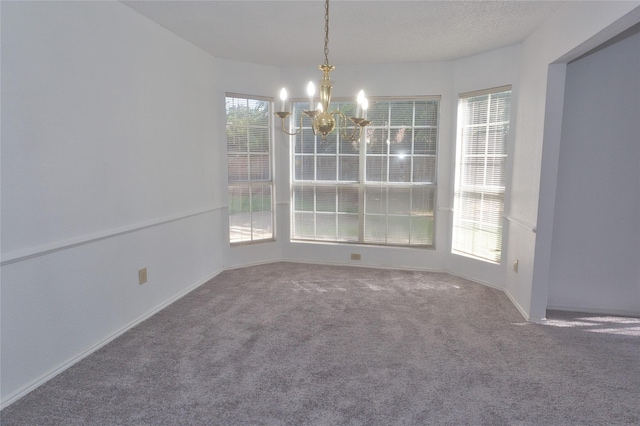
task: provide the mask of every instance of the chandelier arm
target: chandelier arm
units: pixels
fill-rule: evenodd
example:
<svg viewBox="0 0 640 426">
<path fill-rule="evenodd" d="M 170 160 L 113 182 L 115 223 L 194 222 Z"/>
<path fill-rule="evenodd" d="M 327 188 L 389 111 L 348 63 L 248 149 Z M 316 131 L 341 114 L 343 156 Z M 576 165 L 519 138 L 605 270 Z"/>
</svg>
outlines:
<svg viewBox="0 0 640 426">
<path fill-rule="evenodd" d="M 348 134 L 347 117 L 342 112 L 338 110 L 334 110 L 331 114 L 340 116 L 341 120 L 344 124 L 342 126 L 338 126 L 340 134 L 344 139 L 349 141 L 354 142 L 359 140 L 361 135 L 362 127 L 360 126 L 352 120 L 351 120 L 354 124 L 354 128 L 350 135 Z"/>
<path fill-rule="evenodd" d="M 277 115 L 281 120 L 282 129 L 284 133 L 290 136 L 294 136 L 299 134 L 302 128 L 302 115 L 300 118 L 300 127 L 292 133 L 287 130 L 285 124 L 285 119 L 290 116 L 290 112 L 276 112 L 275 115 Z"/>
</svg>

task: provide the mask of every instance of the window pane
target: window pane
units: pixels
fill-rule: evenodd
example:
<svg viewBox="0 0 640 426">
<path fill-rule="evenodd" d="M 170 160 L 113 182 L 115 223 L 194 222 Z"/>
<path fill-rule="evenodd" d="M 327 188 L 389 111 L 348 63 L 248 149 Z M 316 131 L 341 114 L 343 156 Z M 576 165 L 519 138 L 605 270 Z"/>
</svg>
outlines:
<svg viewBox="0 0 640 426">
<path fill-rule="evenodd" d="M 294 224 L 292 232 L 293 237 L 297 239 L 314 239 L 315 235 L 315 219 L 313 213 L 307 213 L 296 212 L 294 215 Z"/>
<path fill-rule="evenodd" d="M 271 189 L 271 185 L 263 185 L 261 186 L 253 187 L 251 190 L 251 212 L 253 239 L 270 239 L 273 235 L 273 225 L 272 208 Z"/>
<path fill-rule="evenodd" d="M 367 153 L 370 154 L 385 154 L 388 152 L 389 128 L 384 128 L 366 127 Z"/>
<path fill-rule="evenodd" d="M 249 160 L 250 164 L 250 180 L 255 181 L 265 181 L 271 179 L 270 172 L 270 155 L 259 155 L 250 155 Z"/>
<path fill-rule="evenodd" d="M 408 245 L 410 241 L 410 218 L 406 216 L 388 216 L 387 233 L 387 239 L 388 243 L 403 245 Z"/>
<path fill-rule="evenodd" d="M 387 210 L 387 198 L 386 194 L 387 188 L 375 187 L 377 188 L 367 188 L 365 198 L 365 213 L 378 214 L 386 214 Z"/>
<path fill-rule="evenodd" d="M 338 190 L 338 211 L 345 213 L 358 213 L 359 203 L 359 192 L 357 188 L 340 187 Z"/>
<path fill-rule="evenodd" d="M 250 128 L 249 131 L 249 150 L 252 152 L 269 153 L 269 144 L 270 140 L 269 135 L 270 130 L 267 128 Z"/>
<path fill-rule="evenodd" d="M 506 161 L 506 157 L 496 157 L 492 158 L 487 158 L 486 171 L 486 185 L 489 187 L 495 187 L 504 188 L 505 184 Z"/>
<path fill-rule="evenodd" d="M 415 101 L 415 122 L 417 126 L 425 125 L 428 126 L 438 126 L 438 101 Z"/>
<path fill-rule="evenodd" d="M 374 126 L 387 125 L 389 122 L 389 101 L 373 101 L 369 103 L 369 107 L 367 113 L 367 118 L 372 122 Z"/>
<path fill-rule="evenodd" d="M 489 126 L 489 136 L 488 141 L 487 154 L 492 155 L 506 155 L 506 151 L 507 141 L 509 129 L 509 124 L 503 124 L 499 125 Z"/>
<path fill-rule="evenodd" d="M 250 196 L 250 191 L 249 187 L 230 187 L 228 196 L 229 202 L 229 223 L 230 241 L 235 242 L 250 241 L 252 236 L 251 231 Z"/>
<path fill-rule="evenodd" d="M 246 152 L 248 148 L 248 140 L 247 129 L 233 126 L 227 128 L 227 148 L 228 152 Z"/>
<path fill-rule="evenodd" d="M 370 182 L 382 182 L 387 181 L 387 157 L 381 157 L 367 156 L 366 161 L 366 180 Z"/>
<path fill-rule="evenodd" d="M 487 96 L 481 96 L 468 99 L 467 104 L 465 111 L 466 117 L 465 115 L 467 125 L 484 124 L 487 122 L 488 114 L 488 109 Z"/>
<path fill-rule="evenodd" d="M 471 127 L 473 128 L 462 129 L 462 141 L 464 148 L 464 153 L 467 155 L 484 155 L 486 147 L 486 127 Z"/>
<path fill-rule="evenodd" d="M 390 142 L 389 146 L 391 154 L 395 154 L 410 155 L 412 148 L 412 130 L 403 127 L 398 129 L 390 129 Z"/>
<path fill-rule="evenodd" d="M 315 151 L 315 136 L 310 129 L 302 129 L 299 135 L 295 140 L 295 153 L 302 153 L 313 154 Z"/>
<path fill-rule="evenodd" d="M 390 119 L 389 121 L 391 126 L 413 126 L 413 101 L 398 101 L 390 104 Z"/>
<path fill-rule="evenodd" d="M 337 137 L 335 131 L 326 136 L 324 141 L 321 136 L 317 136 L 316 148 L 318 154 L 333 154 L 337 153 Z"/>
<path fill-rule="evenodd" d="M 314 187 L 298 187 L 293 189 L 294 209 L 296 211 L 313 211 L 315 207 L 314 203 L 315 199 L 314 195 L 315 189 Z"/>
<path fill-rule="evenodd" d="M 387 242 L 386 235 L 387 235 L 386 218 L 385 216 L 371 215 L 365 214 L 364 231 L 364 241 L 368 243 L 379 243 L 383 244 Z"/>
<path fill-rule="evenodd" d="M 422 182 L 435 183 L 436 175 L 436 166 L 435 157 L 414 157 L 413 162 L 413 182 Z"/>
<path fill-rule="evenodd" d="M 358 181 L 359 177 L 359 158 L 354 156 L 341 156 L 339 159 L 340 165 L 339 176 L 339 180 L 344 182 L 347 181 Z"/>
<path fill-rule="evenodd" d="M 333 181 L 337 180 L 337 157 L 333 156 L 328 157 L 322 156 L 318 156 L 317 159 L 318 170 L 317 171 L 317 180 L 328 180 Z"/>
<path fill-rule="evenodd" d="M 358 241 L 358 229 L 359 223 L 357 214 L 342 214 L 338 216 L 338 239 L 341 241 L 347 241 L 354 242 Z"/>
<path fill-rule="evenodd" d="M 298 181 L 307 180 L 315 180 L 315 160 L 313 156 L 309 156 L 295 155 L 295 175 L 294 179 Z"/>
<path fill-rule="evenodd" d="M 368 118 L 371 122 L 362 136 L 365 142 L 345 140 L 338 131 L 329 134 L 325 142 L 319 137 L 311 138 L 307 128 L 295 137 L 293 206 L 292 238 L 311 240 L 343 242 L 347 241 L 371 244 L 433 246 L 437 146 L 439 101 L 435 100 L 386 100 L 369 102 Z M 348 116 L 354 115 L 355 104 L 336 102 L 331 109 L 338 109 Z M 361 181 L 360 164 L 365 162 L 364 181 Z M 294 105 L 294 112 L 306 107 L 305 102 Z M 337 116 L 336 121 L 340 125 L 341 118 Z"/>
<path fill-rule="evenodd" d="M 415 129 L 414 154 L 426 154 L 435 155 L 436 151 L 437 129 Z"/>
<path fill-rule="evenodd" d="M 427 188 L 413 187 L 411 193 L 411 216 L 428 216 L 433 217 L 434 213 L 435 197 L 435 190 L 432 188 Z"/>
<path fill-rule="evenodd" d="M 316 234 L 315 239 L 321 240 L 336 241 L 337 232 L 337 218 L 335 214 L 323 213 L 316 213 Z"/>
<path fill-rule="evenodd" d="M 411 156 L 394 156 L 389 158 L 389 182 L 411 182 Z"/>
<path fill-rule="evenodd" d="M 247 99 L 246 119 L 249 126 L 262 127 L 269 127 L 270 123 L 269 103 L 263 100 Z"/>
<path fill-rule="evenodd" d="M 434 220 L 433 216 L 420 216 L 416 217 L 411 217 L 411 228 L 410 230 L 411 244 L 424 245 L 433 245 L 434 225 Z"/>
<path fill-rule="evenodd" d="M 359 151 L 359 142 L 357 141 L 352 141 L 341 139 L 340 142 L 339 153 L 342 154 L 357 154 Z"/>
<path fill-rule="evenodd" d="M 228 155 L 228 178 L 229 182 L 248 181 L 249 163 L 248 155 L 235 155 L 231 154 L 233 155 Z"/>
<path fill-rule="evenodd" d="M 324 188 L 320 187 L 316 189 L 316 211 L 321 212 L 336 212 L 336 191 L 334 187 L 328 188 Z"/>
<path fill-rule="evenodd" d="M 510 101 L 511 91 L 491 95 L 490 101 L 491 122 L 508 122 L 510 115 Z"/>
<path fill-rule="evenodd" d="M 271 185 L 260 185 L 252 187 L 248 184 L 246 185 L 229 187 L 229 220 L 230 242 L 237 242 L 250 241 L 258 239 L 269 239 L 273 237 L 273 223 L 272 210 Z"/>
<path fill-rule="evenodd" d="M 409 189 L 404 189 L 390 188 L 388 191 L 388 213 L 393 214 L 399 214 L 408 216 L 410 211 L 410 202 L 411 198 Z"/>
</svg>

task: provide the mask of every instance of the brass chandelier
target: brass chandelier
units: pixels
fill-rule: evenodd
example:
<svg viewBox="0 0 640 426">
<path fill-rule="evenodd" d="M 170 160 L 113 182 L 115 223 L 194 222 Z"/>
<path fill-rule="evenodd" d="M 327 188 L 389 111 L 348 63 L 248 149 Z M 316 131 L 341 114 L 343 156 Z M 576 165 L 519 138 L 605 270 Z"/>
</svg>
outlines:
<svg viewBox="0 0 640 426">
<path fill-rule="evenodd" d="M 353 124 L 353 129 L 346 127 L 347 117 L 339 110 L 330 111 L 330 106 L 332 87 L 329 74 L 335 67 L 329 64 L 328 56 L 329 26 L 329 0 L 325 0 L 325 29 L 324 50 L 325 60 L 323 65 L 318 66 L 323 73 L 320 83 L 320 101 L 314 110 L 315 85 L 311 81 L 307 86 L 307 94 L 309 98 L 309 110 L 304 110 L 300 117 L 300 125 L 298 129 L 291 132 L 286 129 L 285 120 L 291 113 L 286 110 L 287 91 L 283 88 L 280 93 L 281 106 L 283 111 L 275 112 L 282 122 L 282 130 L 290 136 L 297 135 L 303 127 L 303 120 L 305 116 L 310 118 L 312 122 L 312 128 L 314 135 L 320 134 L 325 141 L 328 134 L 336 129 L 337 117 L 341 117 L 338 128 L 341 138 L 354 142 L 359 141 L 362 131 L 370 122 L 366 118 L 368 102 L 362 90 L 358 93 L 357 100 L 356 116 L 348 118 Z"/>
</svg>

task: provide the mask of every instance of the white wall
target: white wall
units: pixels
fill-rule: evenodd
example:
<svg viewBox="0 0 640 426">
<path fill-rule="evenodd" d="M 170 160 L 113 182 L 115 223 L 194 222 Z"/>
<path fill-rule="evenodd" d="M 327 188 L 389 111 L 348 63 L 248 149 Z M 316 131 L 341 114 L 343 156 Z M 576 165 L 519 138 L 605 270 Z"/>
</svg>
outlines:
<svg viewBox="0 0 640 426">
<path fill-rule="evenodd" d="M 2 2 L 2 146 L 1 387 L 2 406 L 183 293 L 211 277 L 223 268 L 220 208 L 226 204 L 226 194 L 215 183 L 220 160 L 212 142 L 213 129 L 224 128 L 214 110 L 215 59 L 117 2 Z M 138 269 L 148 267 L 149 283 L 138 286 Z"/>
<path fill-rule="evenodd" d="M 515 222 L 508 222 L 508 251 L 502 255 L 509 265 L 514 259 L 519 259 L 519 273 L 515 273 L 511 268 L 507 268 L 506 291 L 524 315 L 533 320 L 543 319 L 546 314 L 551 238 L 554 226 L 553 207 L 555 196 L 555 176 L 557 172 L 557 145 L 562 113 L 562 98 L 554 97 L 555 91 L 563 89 L 563 67 L 549 66 L 563 56 L 565 62 L 595 41 L 603 42 L 616 33 L 611 30 L 621 31 L 637 22 L 640 1 L 627 2 L 579 2 L 566 4 L 539 27 L 522 44 L 522 53 L 518 81 L 517 122 L 515 128 L 515 146 L 513 152 L 513 170 L 510 202 L 506 209 Z M 543 139 L 547 154 L 543 163 Z"/>
<path fill-rule="evenodd" d="M 562 132 L 560 147 L 548 292 L 548 307 L 552 308 L 613 313 L 640 314 L 640 276 L 638 266 L 640 248 L 640 32 L 568 65 L 566 72 L 566 83 Z"/>
</svg>

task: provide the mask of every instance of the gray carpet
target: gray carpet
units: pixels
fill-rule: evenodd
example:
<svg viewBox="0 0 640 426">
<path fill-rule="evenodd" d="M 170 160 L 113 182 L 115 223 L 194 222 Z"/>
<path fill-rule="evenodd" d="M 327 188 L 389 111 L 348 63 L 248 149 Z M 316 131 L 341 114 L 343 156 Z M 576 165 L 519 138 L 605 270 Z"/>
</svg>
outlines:
<svg viewBox="0 0 640 426">
<path fill-rule="evenodd" d="M 470 425 L 607 425 L 640 424 L 640 320 L 556 313 L 548 325 L 527 324 L 502 292 L 446 274 L 280 263 L 226 271 L 2 411 L 2 425 L 148 424 L 379 425 L 431 424 Z"/>
</svg>

